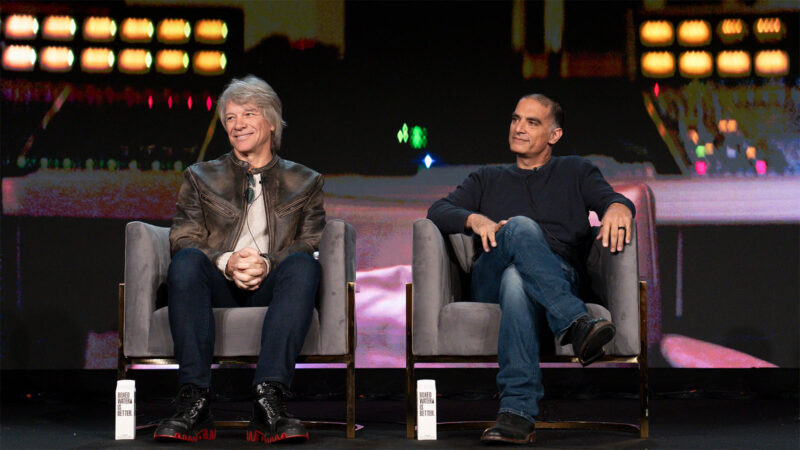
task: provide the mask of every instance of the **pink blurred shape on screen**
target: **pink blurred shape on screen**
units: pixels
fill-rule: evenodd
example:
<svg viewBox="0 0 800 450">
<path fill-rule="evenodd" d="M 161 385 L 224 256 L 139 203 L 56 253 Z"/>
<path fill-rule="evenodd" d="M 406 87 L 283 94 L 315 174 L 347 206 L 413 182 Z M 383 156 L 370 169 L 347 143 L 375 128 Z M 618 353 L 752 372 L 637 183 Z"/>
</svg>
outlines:
<svg viewBox="0 0 800 450">
<path fill-rule="evenodd" d="M 695 166 L 696 172 L 699 175 L 705 175 L 707 171 L 707 165 L 705 161 L 697 161 Z"/>
<path fill-rule="evenodd" d="M 757 160 L 755 164 L 755 169 L 757 173 L 757 174 L 762 175 L 766 174 L 767 170 L 767 166 L 766 161 L 762 160 Z"/>
<path fill-rule="evenodd" d="M 719 345 L 684 336 L 672 334 L 665 334 L 662 339 L 660 346 L 662 354 L 672 367 L 687 368 L 774 368 L 779 366 L 747 354 Z"/>
<path fill-rule="evenodd" d="M 356 366 L 364 368 L 393 367 L 405 367 L 405 284 L 411 282 L 411 268 L 408 264 L 357 272 L 356 287 L 356 315 L 359 319 L 357 329 Z"/>
</svg>

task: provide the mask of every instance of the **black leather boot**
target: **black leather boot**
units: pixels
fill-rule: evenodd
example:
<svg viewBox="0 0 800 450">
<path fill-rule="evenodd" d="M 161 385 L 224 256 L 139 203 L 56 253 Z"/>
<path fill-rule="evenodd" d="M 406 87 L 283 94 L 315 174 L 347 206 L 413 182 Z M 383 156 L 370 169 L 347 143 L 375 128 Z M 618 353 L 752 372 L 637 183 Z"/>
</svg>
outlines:
<svg viewBox="0 0 800 450">
<path fill-rule="evenodd" d="M 187 384 L 182 386 L 174 401 L 176 412 L 170 417 L 162 420 L 154 432 L 154 439 L 162 441 L 184 441 L 195 442 L 199 440 L 213 440 L 216 436 L 215 424 L 209 408 L 209 389 L 201 389 L 193 384 Z"/>
<path fill-rule="evenodd" d="M 481 441 L 488 444 L 498 443 L 515 444 L 525 444 L 535 442 L 535 424 L 530 422 L 521 416 L 507 412 L 503 412 L 498 415 L 495 425 L 485 430 L 481 438 Z"/>
<path fill-rule="evenodd" d="M 572 344 L 574 352 L 583 366 L 587 366 L 601 357 L 605 354 L 603 346 L 613 339 L 616 331 L 615 326 L 607 320 L 602 318 L 593 318 L 589 316 L 585 316 L 576 320 L 564 334 L 561 340 L 561 345 Z"/>
<path fill-rule="evenodd" d="M 280 383 L 268 381 L 257 384 L 254 389 L 255 398 L 253 408 L 253 417 L 248 427 L 246 437 L 247 441 L 270 443 L 279 441 L 290 442 L 297 442 L 306 441 L 309 437 L 308 432 L 299 419 L 288 413 L 283 402 L 284 396 L 288 396 L 288 389 Z"/>
</svg>

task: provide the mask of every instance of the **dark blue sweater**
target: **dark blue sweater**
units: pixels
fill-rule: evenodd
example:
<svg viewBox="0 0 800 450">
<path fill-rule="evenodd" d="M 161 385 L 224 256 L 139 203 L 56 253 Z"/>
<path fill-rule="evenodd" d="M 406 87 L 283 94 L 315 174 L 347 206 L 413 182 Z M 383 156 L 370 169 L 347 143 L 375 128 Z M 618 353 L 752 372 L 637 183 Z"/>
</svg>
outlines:
<svg viewBox="0 0 800 450">
<path fill-rule="evenodd" d="M 481 213 L 495 222 L 515 216 L 526 216 L 538 222 L 545 232 L 551 249 L 581 271 L 591 243 L 591 230 L 588 218 L 589 211 L 595 211 L 601 219 L 611 203 L 617 202 L 626 205 L 635 215 L 635 207 L 629 199 L 615 192 L 603 177 L 599 169 L 588 160 L 577 156 L 553 157 L 545 165 L 533 170 L 520 169 L 516 165 L 484 167 L 470 174 L 463 183 L 447 196 L 437 201 L 429 208 L 427 217 L 445 234 L 470 232 L 465 229 L 466 218 L 473 213 Z"/>
</svg>

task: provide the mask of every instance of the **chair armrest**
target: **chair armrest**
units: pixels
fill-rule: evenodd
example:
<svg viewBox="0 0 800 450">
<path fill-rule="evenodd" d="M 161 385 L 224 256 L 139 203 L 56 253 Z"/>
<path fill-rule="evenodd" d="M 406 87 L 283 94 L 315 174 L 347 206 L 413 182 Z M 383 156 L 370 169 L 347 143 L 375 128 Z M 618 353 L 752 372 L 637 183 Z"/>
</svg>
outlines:
<svg viewBox="0 0 800 450">
<path fill-rule="evenodd" d="M 125 295 L 124 334 L 123 339 L 125 356 L 145 355 L 147 351 L 151 316 L 156 306 L 157 291 L 165 280 L 171 259 L 169 245 L 169 228 L 156 226 L 137 221 L 126 224 L 125 249 Z"/>
<path fill-rule="evenodd" d="M 355 281 L 356 275 L 355 248 L 356 233 L 354 227 L 341 220 L 335 219 L 327 222 L 321 237 L 319 247 L 319 259 L 322 269 L 322 275 L 319 290 L 319 299 L 318 308 L 320 327 L 320 334 L 319 353 L 325 355 L 342 355 L 347 353 L 347 283 Z"/>
<path fill-rule="evenodd" d="M 637 355 L 640 350 L 639 332 L 640 330 L 639 313 L 638 282 L 638 254 L 636 228 L 635 222 L 632 227 L 631 243 L 626 245 L 622 252 L 611 253 L 608 248 L 602 247 L 601 241 L 594 241 L 587 262 L 587 267 L 592 283 L 592 289 L 606 301 L 613 322 L 617 329 L 616 335 L 608 348 L 610 354 L 621 355 Z"/>
<path fill-rule="evenodd" d="M 414 355 L 432 355 L 438 353 L 438 337 L 439 315 L 443 307 L 454 301 L 454 290 L 452 272 L 455 268 L 447 252 L 442 234 L 432 221 L 425 219 L 417 219 L 413 225 L 412 270 L 413 294 L 413 321 L 412 325 L 413 349 Z"/>
</svg>

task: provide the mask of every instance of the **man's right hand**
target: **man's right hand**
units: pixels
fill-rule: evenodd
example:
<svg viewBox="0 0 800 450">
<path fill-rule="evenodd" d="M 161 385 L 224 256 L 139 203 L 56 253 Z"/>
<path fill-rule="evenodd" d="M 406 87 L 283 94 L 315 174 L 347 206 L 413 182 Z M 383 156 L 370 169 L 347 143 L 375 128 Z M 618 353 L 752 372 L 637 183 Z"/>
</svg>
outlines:
<svg viewBox="0 0 800 450">
<path fill-rule="evenodd" d="M 233 279 L 235 285 L 241 289 L 252 291 L 257 289 L 267 274 L 267 267 L 265 262 L 256 249 L 246 248 L 232 254 L 228 261 L 226 268 L 226 274 Z"/>
<path fill-rule="evenodd" d="M 487 217 L 476 213 L 474 213 L 467 216 L 466 227 L 481 237 L 482 245 L 485 252 L 490 252 L 490 247 L 496 247 L 497 245 L 495 238 L 495 235 L 509 220 L 502 220 L 499 222 L 495 222 Z"/>
</svg>

